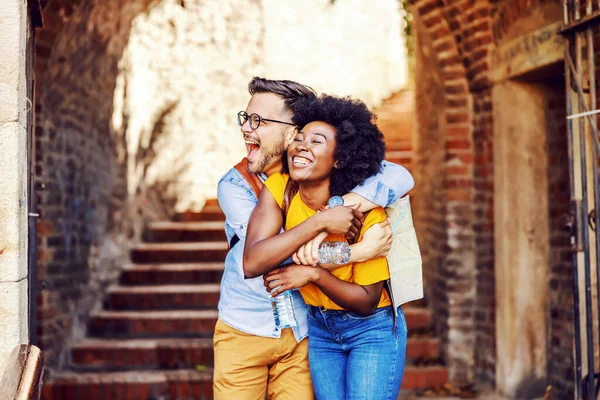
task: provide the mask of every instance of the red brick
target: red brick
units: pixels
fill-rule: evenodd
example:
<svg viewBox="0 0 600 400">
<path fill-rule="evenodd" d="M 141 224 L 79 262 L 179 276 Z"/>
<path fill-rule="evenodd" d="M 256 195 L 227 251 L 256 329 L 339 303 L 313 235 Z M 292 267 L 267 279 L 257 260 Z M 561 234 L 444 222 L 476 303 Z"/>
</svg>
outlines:
<svg viewBox="0 0 600 400">
<path fill-rule="evenodd" d="M 454 139 L 452 140 L 448 140 L 446 143 L 446 148 L 455 150 L 458 149 L 467 149 L 471 148 L 471 142 L 468 140 L 462 140 Z"/>
<path fill-rule="evenodd" d="M 465 126 L 449 126 L 446 132 L 448 137 L 453 138 L 468 138 L 470 135 L 470 131 L 469 127 Z"/>
<path fill-rule="evenodd" d="M 468 122 L 470 118 L 470 117 L 469 113 L 465 112 L 447 112 L 446 115 L 446 120 L 449 124 L 456 123 L 461 123 Z"/>
</svg>

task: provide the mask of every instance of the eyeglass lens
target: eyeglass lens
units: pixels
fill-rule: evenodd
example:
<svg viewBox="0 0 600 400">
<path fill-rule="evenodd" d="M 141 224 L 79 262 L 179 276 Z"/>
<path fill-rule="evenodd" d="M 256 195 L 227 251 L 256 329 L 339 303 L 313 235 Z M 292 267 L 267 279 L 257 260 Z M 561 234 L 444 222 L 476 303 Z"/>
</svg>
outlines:
<svg viewBox="0 0 600 400">
<path fill-rule="evenodd" d="M 254 113 L 249 115 L 246 112 L 242 111 L 238 113 L 238 124 L 241 126 L 249 120 L 250 120 L 249 124 L 251 129 L 257 129 L 259 126 L 261 121 L 261 117 L 257 114 Z"/>
</svg>

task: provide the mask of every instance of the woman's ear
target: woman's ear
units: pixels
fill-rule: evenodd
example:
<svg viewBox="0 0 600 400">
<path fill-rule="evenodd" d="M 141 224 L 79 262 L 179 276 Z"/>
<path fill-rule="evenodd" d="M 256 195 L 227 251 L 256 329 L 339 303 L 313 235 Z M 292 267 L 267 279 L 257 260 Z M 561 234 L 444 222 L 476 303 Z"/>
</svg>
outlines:
<svg viewBox="0 0 600 400">
<path fill-rule="evenodd" d="M 284 141 L 285 147 L 287 149 L 294 139 L 296 135 L 298 132 L 298 128 L 295 126 L 288 130 L 288 131 L 286 134 Z"/>
<path fill-rule="evenodd" d="M 339 169 L 340 167 L 339 161 L 335 161 L 334 166 L 335 169 Z"/>
</svg>

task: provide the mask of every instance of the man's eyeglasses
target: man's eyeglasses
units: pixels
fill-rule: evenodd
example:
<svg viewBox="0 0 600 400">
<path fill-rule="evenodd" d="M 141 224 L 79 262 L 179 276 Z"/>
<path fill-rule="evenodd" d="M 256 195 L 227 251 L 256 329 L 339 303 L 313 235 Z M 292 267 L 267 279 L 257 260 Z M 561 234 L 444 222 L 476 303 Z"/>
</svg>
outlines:
<svg viewBox="0 0 600 400">
<path fill-rule="evenodd" d="M 248 115 L 245 111 L 240 111 L 237 116 L 238 118 L 238 123 L 240 126 L 244 125 L 249 120 L 249 125 L 251 129 L 255 130 L 259 127 L 262 121 L 266 121 L 284 124 L 288 125 L 295 126 L 295 124 L 288 122 L 281 121 L 270 119 L 264 118 L 257 114 L 253 113 Z"/>
</svg>

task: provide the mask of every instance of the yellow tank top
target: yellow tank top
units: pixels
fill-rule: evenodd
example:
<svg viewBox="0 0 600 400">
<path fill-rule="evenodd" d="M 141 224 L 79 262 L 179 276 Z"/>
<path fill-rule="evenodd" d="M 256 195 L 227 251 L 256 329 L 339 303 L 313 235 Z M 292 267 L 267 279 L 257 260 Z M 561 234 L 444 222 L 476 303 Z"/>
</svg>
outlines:
<svg viewBox="0 0 600 400">
<path fill-rule="evenodd" d="M 386 258 L 382 257 L 364 262 L 345 265 L 330 272 L 341 280 L 365 286 L 389 279 L 389 271 Z M 291 201 L 286 219 L 285 229 L 288 230 L 301 223 L 317 213 L 302 202 L 298 192 Z M 341 310 L 343 309 L 326 296 L 318 287 L 311 283 L 299 289 L 307 305 L 320 306 L 328 309 Z M 285 190 L 289 175 L 277 173 L 269 177 L 265 185 L 281 208 Z M 384 221 L 387 217 L 383 208 L 379 207 L 367 213 L 358 241 L 362 240 L 364 232 L 373 225 Z M 382 290 L 378 309 L 392 304 L 386 290 Z M 343 235 L 329 235 L 325 241 L 346 241 Z"/>
</svg>

